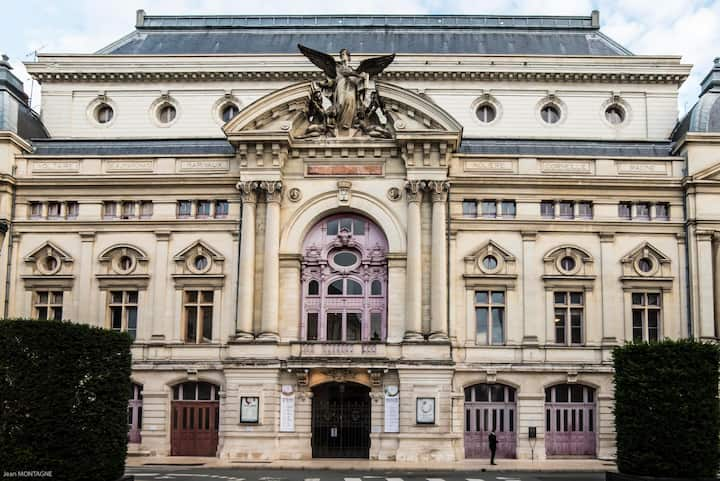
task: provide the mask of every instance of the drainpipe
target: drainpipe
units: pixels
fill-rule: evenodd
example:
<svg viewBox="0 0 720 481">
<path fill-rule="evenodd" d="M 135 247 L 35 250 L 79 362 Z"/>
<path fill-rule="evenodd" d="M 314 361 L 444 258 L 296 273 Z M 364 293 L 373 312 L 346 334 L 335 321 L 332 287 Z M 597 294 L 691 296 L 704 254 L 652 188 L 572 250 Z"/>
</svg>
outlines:
<svg viewBox="0 0 720 481">
<path fill-rule="evenodd" d="M 446 300 L 446 328 L 449 338 L 450 332 L 451 321 L 450 318 L 450 287 L 451 283 L 450 274 L 450 264 L 452 261 L 450 258 L 450 185 L 448 181 L 448 188 L 446 206 L 446 267 L 446 293 L 447 291 Z M 450 343 L 450 347 L 451 361 L 452 359 L 452 343 Z"/>
<path fill-rule="evenodd" d="M 10 218 L 8 222 L 8 227 L 5 235 L 8 240 L 7 259 L 6 271 L 5 294 L 3 317 L 8 319 L 9 313 L 9 298 L 11 282 L 12 270 L 13 242 L 12 238 L 13 228 L 13 221 L 15 217 L 16 205 L 16 185 L 13 185 Z M 13 165 L 13 171 L 16 169 Z"/>
</svg>

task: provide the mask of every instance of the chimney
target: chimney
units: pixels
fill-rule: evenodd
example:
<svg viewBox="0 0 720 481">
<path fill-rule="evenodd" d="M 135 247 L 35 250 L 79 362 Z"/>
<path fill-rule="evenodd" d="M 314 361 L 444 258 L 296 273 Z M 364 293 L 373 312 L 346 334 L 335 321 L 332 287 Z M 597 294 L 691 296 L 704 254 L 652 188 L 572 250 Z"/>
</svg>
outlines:
<svg viewBox="0 0 720 481">
<path fill-rule="evenodd" d="M 140 9 L 136 11 L 136 28 L 142 27 L 143 26 L 146 13 L 144 9 Z"/>
<path fill-rule="evenodd" d="M 591 14 L 591 26 L 595 28 L 599 28 L 600 27 L 599 14 L 599 10 L 593 10 Z"/>
</svg>

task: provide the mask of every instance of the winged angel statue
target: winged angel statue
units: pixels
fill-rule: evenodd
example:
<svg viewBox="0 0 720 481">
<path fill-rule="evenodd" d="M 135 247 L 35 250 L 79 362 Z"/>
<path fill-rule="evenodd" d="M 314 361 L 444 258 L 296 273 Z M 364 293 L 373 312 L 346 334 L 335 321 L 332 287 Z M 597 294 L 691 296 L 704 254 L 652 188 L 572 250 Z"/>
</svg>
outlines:
<svg viewBox="0 0 720 481">
<path fill-rule="evenodd" d="M 340 50 L 340 61 L 338 62 L 330 55 L 298 44 L 299 49 L 313 64 L 322 69 L 326 77 L 324 81 L 314 83 L 308 106 L 308 118 L 311 124 L 301 138 L 314 137 L 322 135 L 337 135 L 350 136 L 358 130 L 367 135 L 374 137 L 389 138 L 391 134 L 387 127 L 388 118 L 384 112 L 382 100 L 371 85 L 371 77 L 380 73 L 395 59 L 395 54 L 365 59 L 354 69 L 349 65 L 351 58 L 348 49 Z"/>
</svg>

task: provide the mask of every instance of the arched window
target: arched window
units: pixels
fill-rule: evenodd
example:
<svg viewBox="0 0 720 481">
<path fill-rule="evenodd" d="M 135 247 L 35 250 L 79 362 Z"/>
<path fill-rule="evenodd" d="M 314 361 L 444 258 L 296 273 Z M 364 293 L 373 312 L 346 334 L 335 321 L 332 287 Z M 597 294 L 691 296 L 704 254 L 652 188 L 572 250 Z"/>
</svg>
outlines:
<svg viewBox="0 0 720 481">
<path fill-rule="evenodd" d="M 387 256 L 388 246 L 386 237 L 380 227 L 362 216 L 350 214 L 332 215 L 321 221 L 312 228 L 306 237 L 303 248 L 303 270 L 306 278 L 311 277 L 303 296 L 303 316 L 301 330 L 301 339 L 310 341 L 353 342 L 382 342 L 386 336 L 386 304 Z"/>
</svg>

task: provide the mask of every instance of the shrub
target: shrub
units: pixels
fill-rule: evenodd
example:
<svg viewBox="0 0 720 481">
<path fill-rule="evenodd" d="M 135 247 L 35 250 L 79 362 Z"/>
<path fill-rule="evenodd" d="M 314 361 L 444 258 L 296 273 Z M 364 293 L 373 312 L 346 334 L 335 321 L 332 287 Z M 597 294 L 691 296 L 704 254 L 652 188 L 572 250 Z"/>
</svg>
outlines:
<svg viewBox="0 0 720 481">
<path fill-rule="evenodd" d="M 68 322 L 25 320 L 0 320 L 0 466 L 6 472 L 29 471 L 51 471 L 53 480 L 92 481 L 109 481 L 119 479 L 123 475 L 127 446 L 127 401 L 130 390 L 131 357 L 130 352 L 131 339 L 125 334 Z"/>
<path fill-rule="evenodd" d="M 718 376 L 720 349 L 717 345 L 690 340 L 666 341 L 656 343 L 627 344 L 614 350 L 615 418 L 617 437 L 617 462 L 620 473 L 661 477 L 715 477 L 719 464 L 718 437 L 719 433 Z"/>
</svg>

